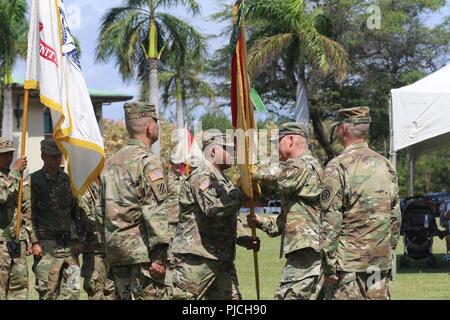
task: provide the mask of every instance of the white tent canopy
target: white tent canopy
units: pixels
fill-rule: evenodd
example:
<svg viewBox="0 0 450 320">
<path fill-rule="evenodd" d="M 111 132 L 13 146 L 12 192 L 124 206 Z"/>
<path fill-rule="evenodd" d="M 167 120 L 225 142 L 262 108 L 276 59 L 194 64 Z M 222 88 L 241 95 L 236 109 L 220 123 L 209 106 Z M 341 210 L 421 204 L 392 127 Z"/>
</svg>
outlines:
<svg viewBox="0 0 450 320">
<path fill-rule="evenodd" d="M 436 72 L 408 86 L 398 89 L 391 90 L 391 145 L 393 157 L 397 151 L 408 148 L 410 157 L 410 176 L 411 178 L 410 193 L 414 195 L 414 161 L 420 154 L 440 148 L 445 144 L 450 145 L 450 66 L 449 64 Z"/>
</svg>

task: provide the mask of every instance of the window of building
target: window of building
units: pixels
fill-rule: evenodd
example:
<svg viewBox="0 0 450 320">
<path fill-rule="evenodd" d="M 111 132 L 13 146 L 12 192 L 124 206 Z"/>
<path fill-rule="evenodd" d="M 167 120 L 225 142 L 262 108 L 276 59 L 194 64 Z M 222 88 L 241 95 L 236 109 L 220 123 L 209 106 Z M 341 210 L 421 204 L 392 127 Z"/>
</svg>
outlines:
<svg viewBox="0 0 450 320">
<path fill-rule="evenodd" d="M 46 108 L 44 112 L 44 134 L 47 135 L 52 135 L 53 133 L 53 126 L 50 109 Z"/>
</svg>

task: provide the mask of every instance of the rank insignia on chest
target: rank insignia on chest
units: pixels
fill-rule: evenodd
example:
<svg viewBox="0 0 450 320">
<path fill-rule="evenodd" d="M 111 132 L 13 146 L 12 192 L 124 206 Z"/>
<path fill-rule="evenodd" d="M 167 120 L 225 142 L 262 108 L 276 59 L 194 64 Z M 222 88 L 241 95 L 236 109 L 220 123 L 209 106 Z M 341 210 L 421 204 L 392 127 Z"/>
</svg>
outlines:
<svg viewBox="0 0 450 320">
<path fill-rule="evenodd" d="M 160 171 L 154 171 L 149 174 L 149 178 L 150 178 L 152 182 L 162 179 L 164 178 L 162 177 L 164 177 L 162 172 Z"/>
</svg>

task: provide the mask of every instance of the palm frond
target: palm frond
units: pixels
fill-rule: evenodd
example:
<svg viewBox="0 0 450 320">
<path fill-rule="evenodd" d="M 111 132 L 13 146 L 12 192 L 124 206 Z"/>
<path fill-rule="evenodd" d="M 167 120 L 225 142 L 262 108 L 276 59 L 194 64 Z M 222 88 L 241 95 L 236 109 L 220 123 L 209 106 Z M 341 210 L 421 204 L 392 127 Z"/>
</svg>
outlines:
<svg viewBox="0 0 450 320">
<path fill-rule="evenodd" d="M 294 39 L 294 35 L 291 33 L 285 33 L 263 38 L 260 40 L 256 41 L 252 48 L 250 49 L 248 54 L 249 58 L 249 65 L 253 73 L 257 73 L 263 69 L 266 64 L 274 60 L 279 59 L 282 52 L 291 44 Z"/>
<path fill-rule="evenodd" d="M 219 9 L 208 17 L 207 20 L 211 21 L 222 22 L 227 22 L 231 21 L 233 9 L 233 4 L 221 3 Z"/>
<path fill-rule="evenodd" d="M 336 42 L 319 33 L 313 26 L 307 27 L 305 23 L 300 33 L 302 44 L 305 49 L 308 60 L 318 67 L 322 73 L 326 74 L 333 73 L 337 81 L 340 82 L 346 78 L 348 67 L 348 57 L 343 47 Z"/>
<path fill-rule="evenodd" d="M 342 45 L 327 37 L 322 34 L 320 37 L 327 56 L 328 61 L 331 66 L 332 71 L 338 83 L 343 82 L 347 78 L 348 72 L 348 54 Z"/>
<path fill-rule="evenodd" d="M 158 73 L 159 81 L 163 84 L 167 83 L 168 82 L 173 78 L 176 78 L 177 74 L 176 72 L 172 71 L 163 71 Z"/>
<path fill-rule="evenodd" d="M 206 55 L 207 51 L 206 37 L 199 33 L 195 27 L 188 23 L 172 15 L 165 13 L 158 13 L 157 17 L 161 31 L 165 37 L 165 41 L 173 52 L 180 57 L 179 62 L 182 62 L 187 56 L 188 52 L 193 55 L 194 58 L 199 58 Z"/>
<path fill-rule="evenodd" d="M 304 0 L 287 0 L 286 3 L 286 8 L 290 11 L 288 11 L 290 16 L 291 15 L 297 18 L 297 19 L 301 19 L 305 14 L 305 12 L 306 4 Z"/>
<path fill-rule="evenodd" d="M 0 2 L 0 65 L 0 76 L 3 80 L 1 81 L 10 81 L 12 76 L 12 71 L 16 61 L 18 58 L 22 58 L 26 56 L 27 33 L 28 25 L 26 17 L 27 9 L 27 4 L 26 0 L 11 0 Z"/>
<path fill-rule="evenodd" d="M 156 8 L 161 7 L 167 9 L 171 9 L 180 6 L 182 6 L 186 8 L 190 14 L 194 16 L 199 14 L 201 11 L 201 7 L 198 1 L 196 0 L 157 0 L 157 3 Z"/>
<path fill-rule="evenodd" d="M 163 89 L 161 97 L 162 103 L 164 106 L 168 107 L 170 103 L 170 98 L 175 96 L 175 90 L 176 74 L 174 77 L 168 78 L 165 82 L 161 82 L 161 85 L 163 85 Z"/>
<path fill-rule="evenodd" d="M 101 29 L 96 50 L 96 60 L 104 62 L 111 58 L 114 58 L 124 80 L 132 78 L 135 73 L 136 65 L 143 57 L 144 53 L 140 47 L 142 35 L 147 32 L 149 19 L 147 15 L 142 13 L 142 11 L 133 9 L 129 7 L 112 8 L 102 19 Z"/>
<path fill-rule="evenodd" d="M 246 3 L 246 19 L 253 20 L 260 20 L 262 19 L 275 22 L 284 20 L 288 14 L 288 12 L 283 2 L 279 0 L 251 0 Z"/>
</svg>

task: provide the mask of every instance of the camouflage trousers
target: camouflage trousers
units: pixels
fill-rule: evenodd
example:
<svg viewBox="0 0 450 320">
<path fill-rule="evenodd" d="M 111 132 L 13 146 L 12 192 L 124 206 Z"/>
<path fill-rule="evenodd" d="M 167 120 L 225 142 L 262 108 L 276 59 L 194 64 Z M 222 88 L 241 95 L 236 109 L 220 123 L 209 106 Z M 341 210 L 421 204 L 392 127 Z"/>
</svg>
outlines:
<svg viewBox="0 0 450 320">
<path fill-rule="evenodd" d="M 274 300 L 309 300 L 316 289 L 320 272 L 321 258 L 320 253 L 311 248 L 307 248 L 291 252 L 286 256 L 287 260 L 278 288 L 274 296 Z"/>
<path fill-rule="evenodd" d="M 340 280 L 336 286 L 327 285 L 325 289 L 326 293 L 326 299 L 333 300 L 390 300 L 391 271 L 387 270 L 374 274 L 375 273 L 349 272 L 338 272 Z"/>
<path fill-rule="evenodd" d="M 168 300 L 168 286 L 165 285 L 164 281 L 160 282 L 152 278 L 149 271 L 150 267 L 150 263 L 143 263 L 139 264 L 126 266 L 114 266 L 110 268 L 113 276 L 116 292 L 120 300 Z"/>
<path fill-rule="evenodd" d="M 27 259 L 26 258 L 26 241 L 21 242 L 21 254 L 10 254 L 7 248 L 6 241 L 0 241 L 0 300 L 28 300 L 28 288 L 29 284 Z"/>
<path fill-rule="evenodd" d="M 35 288 L 39 295 L 40 300 L 78 300 L 80 292 L 80 270 L 79 259 L 71 254 L 71 248 L 57 244 L 57 242 L 52 240 L 43 240 L 39 242 L 43 251 L 43 256 L 38 259 L 35 258 L 33 268 L 36 278 Z"/>
<path fill-rule="evenodd" d="M 240 293 L 237 275 L 234 262 L 230 261 L 218 261 L 192 255 L 181 255 L 174 254 L 175 263 L 174 268 L 172 273 L 173 287 L 172 299 L 177 300 L 241 300 L 242 298 Z"/>
<path fill-rule="evenodd" d="M 84 279 L 83 288 L 87 293 L 89 300 L 116 300 L 115 289 L 111 274 L 104 255 L 97 253 L 83 253 L 83 263 L 81 273 Z"/>
</svg>

